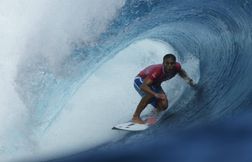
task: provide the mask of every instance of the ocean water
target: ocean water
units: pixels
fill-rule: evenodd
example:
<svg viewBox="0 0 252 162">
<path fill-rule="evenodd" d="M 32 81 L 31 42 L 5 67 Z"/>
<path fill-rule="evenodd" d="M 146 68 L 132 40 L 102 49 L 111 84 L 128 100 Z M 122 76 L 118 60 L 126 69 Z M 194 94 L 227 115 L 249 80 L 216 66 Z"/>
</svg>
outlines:
<svg viewBox="0 0 252 162">
<path fill-rule="evenodd" d="M 0 84 L 2 91 L 0 102 L 1 107 L 0 114 L 0 157 L 1 161 L 185 161 L 251 161 L 251 117 L 252 99 L 251 76 L 252 62 L 251 56 L 252 48 L 252 2 L 248 0 L 214 0 L 210 1 L 202 0 L 186 0 L 182 1 L 168 0 L 130 0 L 108 1 L 96 0 L 92 1 L 78 0 L 73 2 L 41 0 L 33 1 L 1 0 L 0 5 L 1 42 L 0 49 L 1 56 L 0 67 L 2 77 Z M 161 63 L 163 55 L 167 53 L 174 53 L 182 66 L 197 84 L 197 89 L 192 89 L 178 76 L 162 84 L 169 99 L 169 107 L 157 125 L 143 132 L 133 133 L 110 130 L 114 125 L 130 119 L 140 98 L 133 88 L 133 79 L 140 70 L 151 64 Z M 151 107 L 147 107 L 144 113 L 149 111 Z"/>
</svg>

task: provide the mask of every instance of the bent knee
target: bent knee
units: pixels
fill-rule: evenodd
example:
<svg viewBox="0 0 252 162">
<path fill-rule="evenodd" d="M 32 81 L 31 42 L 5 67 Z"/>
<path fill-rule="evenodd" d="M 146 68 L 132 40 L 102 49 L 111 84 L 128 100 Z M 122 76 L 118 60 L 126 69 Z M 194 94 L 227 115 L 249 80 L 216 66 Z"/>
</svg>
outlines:
<svg viewBox="0 0 252 162">
<path fill-rule="evenodd" d="M 164 105 L 162 105 L 161 108 L 162 111 L 166 110 L 168 108 L 168 104 Z"/>
<path fill-rule="evenodd" d="M 168 102 L 166 101 L 161 101 L 158 105 L 159 109 L 162 111 L 166 110 L 168 107 Z"/>
</svg>

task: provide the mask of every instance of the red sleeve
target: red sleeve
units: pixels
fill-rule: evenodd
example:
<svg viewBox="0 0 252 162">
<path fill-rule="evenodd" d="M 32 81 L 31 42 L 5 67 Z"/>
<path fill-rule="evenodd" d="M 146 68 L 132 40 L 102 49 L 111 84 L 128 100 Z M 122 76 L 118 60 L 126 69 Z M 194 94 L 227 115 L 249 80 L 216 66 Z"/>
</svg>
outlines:
<svg viewBox="0 0 252 162">
<path fill-rule="evenodd" d="M 176 63 L 175 67 L 177 72 L 179 72 L 181 70 L 181 66 L 180 63 Z"/>
</svg>

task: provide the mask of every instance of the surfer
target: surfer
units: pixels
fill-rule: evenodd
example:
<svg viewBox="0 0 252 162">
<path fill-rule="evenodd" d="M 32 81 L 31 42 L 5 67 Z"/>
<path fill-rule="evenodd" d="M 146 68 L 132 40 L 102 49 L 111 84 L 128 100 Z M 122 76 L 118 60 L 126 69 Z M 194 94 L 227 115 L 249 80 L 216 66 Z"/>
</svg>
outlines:
<svg viewBox="0 0 252 162">
<path fill-rule="evenodd" d="M 151 65 L 142 70 L 136 77 L 134 81 L 134 86 L 137 91 L 142 97 L 134 113 L 132 120 L 135 123 L 142 124 L 146 123 L 140 118 L 141 111 L 142 112 L 148 104 L 150 104 L 160 112 L 166 110 L 168 107 L 168 100 L 166 95 L 164 91 L 161 86 L 161 83 L 172 78 L 177 74 L 186 81 L 189 85 L 193 87 L 196 85 L 194 81 L 188 76 L 184 69 L 182 69 L 180 63 L 176 62 L 176 57 L 172 54 L 166 54 L 163 58 L 163 62 L 164 63 L 160 64 Z"/>
</svg>

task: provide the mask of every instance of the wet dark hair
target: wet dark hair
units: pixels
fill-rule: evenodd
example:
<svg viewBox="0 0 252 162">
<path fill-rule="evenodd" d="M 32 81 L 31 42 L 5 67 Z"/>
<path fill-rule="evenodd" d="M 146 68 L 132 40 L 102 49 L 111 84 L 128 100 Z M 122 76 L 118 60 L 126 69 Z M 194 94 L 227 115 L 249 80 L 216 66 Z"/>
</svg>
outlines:
<svg viewBox="0 0 252 162">
<path fill-rule="evenodd" d="M 176 63 L 176 57 L 172 54 L 167 54 L 163 57 L 163 61 L 165 61 L 165 60 L 170 58 L 174 60 Z"/>
</svg>

